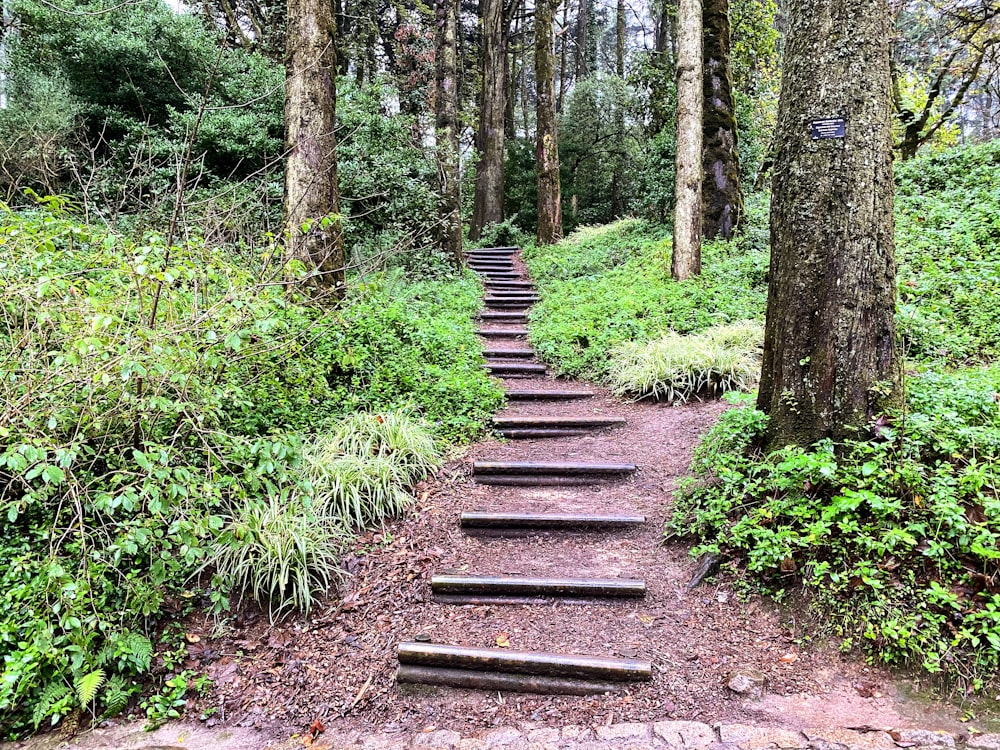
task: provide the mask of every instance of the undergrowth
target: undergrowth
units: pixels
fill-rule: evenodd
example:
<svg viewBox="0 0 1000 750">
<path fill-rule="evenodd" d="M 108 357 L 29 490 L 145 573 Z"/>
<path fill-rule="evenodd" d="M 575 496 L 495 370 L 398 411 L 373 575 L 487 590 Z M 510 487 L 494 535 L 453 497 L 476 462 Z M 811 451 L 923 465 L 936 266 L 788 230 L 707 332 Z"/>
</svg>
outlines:
<svg viewBox="0 0 1000 750">
<path fill-rule="evenodd" d="M 337 554 L 351 524 L 376 523 L 406 505 L 408 488 L 437 463 L 439 445 L 473 438 L 503 398 L 482 368 L 481 349 L 471 326 L 482 288 L 470 274 L 413 281 L 398 272 L 352 280 L 350 298 L 336 310 L 318 308 L 288 292 L 283 273 L 264 256 L 238 255 L 192 238 L 169 248 L 157 233 L 126 236 L 80 224 L 59 199 L 48 199 L 36 211 L 15 213 L 0 204 L 0 331 L 0 513 L 5 519 L 0 539 L 0 736 L 18 736 L 82 709 L 100 718 L 136 704 L 154 652 L 167 669 L 162 691 L 146 701 L 150 718 L 169 716 L 197 676 L 182 676 L 183 642 L 163 628 L 205 601 L 221 612 L 229 605 L 229 594 L 247 593 L 275 612 L 309 607 L 314 597 L 339 577 Z M 332 454 L 358 457 L 368 474 L 388 475 L 395 500 L 383 506 L 369 481 L 342 477 L 337 489 L 322 485 L 310 474 Z M 364 420 L 380 420 L 395 433 L 369 429 L 370 440 L 346 439 Z M 194 573 L 215 570 L 212 585 L 200 590 Z M 359 410 L 383 416 L 344 419 Z M 341 509 L 360 504 L 350 517 Z"/>
</svg>

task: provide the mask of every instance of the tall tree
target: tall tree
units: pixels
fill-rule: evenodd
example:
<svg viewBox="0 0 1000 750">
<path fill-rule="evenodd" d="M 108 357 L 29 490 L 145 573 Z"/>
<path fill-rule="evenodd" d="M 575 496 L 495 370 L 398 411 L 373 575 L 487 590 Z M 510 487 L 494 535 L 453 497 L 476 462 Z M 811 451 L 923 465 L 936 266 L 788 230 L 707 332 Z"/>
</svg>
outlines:
<svg viewBox="0 0 1000 750">
<path fill-rule="evenodd" d="M 442 222 L 439 245 L 443 251 L 452 256 L 458 265 L 462 260 L 462 235 L 459 160 L 459 135 L 457 81 L 457 35 L 459 0 L 437 0 L 435 13 L 436 27 L 435 55 L 436 69 L 435 112 L 436 151 L 439 181 Z"/>
<path fill-rule="evenodd" d="M 729 0 L 704 0 L 703 13 L 703 71 L 704 81 L 702 234 L 707 239 L 730 239 L 743 214 L 743 203 L 737 142 L 737 129 L 730 68 L 730 37 Z"/>
<path fill-rule="evenodd" d="M 509 33 L 509 19 L 504 0 L 482 0 L 480 4 L 482 27 L 482 91 L 476 143 L 479 159 L 477 164 L 473 213 L 469 233 L 470 240 L 478 240 L 484 226 L 503 221 L 505 117 L 507 86 L 507 49 Z"/>
<path fill-rule="evenodd" d="M 615 109 L 615 121 L 616 139 L 613 149 L 613 170 L 611 186 L 611 199 L 612 215 L 616 218 L 621 217 L 625 212 L 626 208 L 623 193 L 624 170 L 626 166 L 625 141 L 625 134 L 624 101 L 617 101 Z M 624 82 L 625 78 L 626 17 L 625 0 L 617 0 L 616 9 L 616 21 L 615 70 L 616 76 Z"/>
<path fill-rule="evenodd" d="M 332 4 L 324 0 L 288 0 L 286 36 L 285 146 L 286 152 L 284 207 L 290 257 L 300 261 L 310 270 L 309 285 L 337 298 L 342 297 L 345 290 L 345 259 L 339 205 L 335 127 L 336 78 L 335 27 Z"/>
<path fill-rule="evenodd" d="M 788 25 L 777 129 L 771 220 L 771 256 L 763 368 L 757 406 L 770 415 L 769 445 L 808 444 L 820 439 L 856 436 L 898 391 L 901 376 L 894 329 L 895 285 L 891 119 L 892 106 L 889 65 L 890 24 L 885 0 L 788 0 Z"/>
<path fill-rule="evenodd" d="M 536 0 L 535 15 L 536 140 L 536 167 L 538 198 L 538 217 L 537 236 L 539 244 L 550 244 L 558 241 L 562 235 L 562 220 L 558 144 L 555 105 L 555 80 L 553 18 L 557 0 Z"/>
<path fill-rule="evenodd" d="M 699 274 L 701 270 L 702 117 L 703 111 L 702 66 L 702 17 L 701 0 L 680 0 L 678 11 L 677 117 L 674 226 L 673 231 L 672 274 L 676 280 L 684 280 Z"/>
</svg>

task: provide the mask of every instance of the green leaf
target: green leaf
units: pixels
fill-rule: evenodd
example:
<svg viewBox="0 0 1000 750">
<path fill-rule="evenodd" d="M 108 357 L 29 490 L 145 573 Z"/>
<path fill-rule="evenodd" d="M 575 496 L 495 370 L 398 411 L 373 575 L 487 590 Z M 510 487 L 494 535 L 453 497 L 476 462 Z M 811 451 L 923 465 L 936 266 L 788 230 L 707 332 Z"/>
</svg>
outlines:
<svg viewBox="0 0 1000 750">
<path fill-rule="evenodd" d="M 80 678 L 76 681 L 74 686 L 77 697 L 81 704 L 86 705 L 93 701 L 96 695 L 98 690 L 104 682 L 105 678 L 105 672 L 101 669 L 97 669 Z"/>
</svg>

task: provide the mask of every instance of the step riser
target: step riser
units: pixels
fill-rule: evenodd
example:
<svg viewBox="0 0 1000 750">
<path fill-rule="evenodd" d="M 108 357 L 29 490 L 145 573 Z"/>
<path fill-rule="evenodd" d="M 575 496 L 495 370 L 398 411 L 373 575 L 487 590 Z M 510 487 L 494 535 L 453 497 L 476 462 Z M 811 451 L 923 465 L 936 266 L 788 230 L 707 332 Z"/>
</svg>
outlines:
<svg viewBox="0 0 1000 750">
<path fill-rule="evenodd" d="M 532 462 L 512 462 L 474 461 L 473 466 L 473 472 L 495 475 L 526 476 L 548 475 L 565 476 L 620 476 L 629 475 L 635 472 L 636 468 L 634 464 L 590 464 L 567 462 L 554 462 L 550 463 Z"/>
<path fill-rule="evenodd" d="M 484 351 L 484 356 L 488 358 L 507 358 L 511 359 L 526 358 L 530 358 L 534 357 L 534 350 L 513 350 L 490 349 Z"/>
<path fill-rule="evenodd" d="M 532 429 L 503 429 L 497 430 L 498 434 L 505 438 L 513 440 L 536 439 L 545 439 L 575 437 L 579 437 L 591 434 L 595 430 L 579 429 L 540 429 L 536 430 Z"/>
<path fill-rule="evenodd" d="M 612 418 L 587 417 L 496 417 L 492 420 L 495 428 L 507 429 L 596 429 L 622 426 L 626 423 L 624 419 Z"/>
<path fill-rule="evenodd" d="M 506 396 L 509 401 L 533 401 L 556 400 L 575 400 L 579 399 L 592 398 L 594 394 L 589 392 L 547 391 L 512 390 L 507 392 Z"/>
<path fill-rule="evenodd" d="M 612 682 L 572 680 L 548 677 L 528 676 L 499 673 L 484 673 L 467 670 L 400 665 L 397 671 L 397 682 L 405 684 L 418 684 L 482 690 L 492 693 L 499 692 L 514 692 L 549 695 L 571 695 L 575 696 L 598 695 L 620 691 L 622 687 Z"/>
<path fill-rule="evenodd" d="M 524 313 L 518 312 L 494 311 L 484 311 L 478 316 L 483 320 L 496 320 L 517 323 L 526 323 L 527 319 Z"/>
<path fill-rule="evenodd" d="M 646 595 L 645 581 L 635 579 L 555 579 L 508 577 L 435 575 L 431 579 L 431 589 L 433 594 L 487 596 L 525 596 L 591 598 L 640 598 Z"/>
<path fill-rule="evenodd" d="M 529 332 L 525 329 L 512 329 L 508 330 L 500 329 L 491 330 L 489 329 L 477 329 L 476 333 L 481 336 L 485 337 L 504 338 L 514 338 L 527 337 Z"/>
<path fill-rule="evenodd" d="M 482 485 L 499 486 L 526 487 L 575 487 L 601 485 L 620 478 L 582 477 L 568 477 L 552 475 L 525 476 L 495 475 L 484 475 L 475 475 L 475 482 Z"/>
<path fill-rule="evenodd" d="M 489 371 L 494 374 L 535 375 L 542 375 L 547 371 L 544 365 L 537 365 L 521 363 L 490 363 L 488 362 L 486 366 Z"/>
<path fill-rule="evenodd" d="M 645 524 L 646 518 L 640 515 L 591 515 L 465 512 L 461 516 L 461 525 L 464 530 L 473 531 L 506 531 L 510 530 L 527 531 L 539 531 L 610 530 L 635 527 Z"/>
</svg>

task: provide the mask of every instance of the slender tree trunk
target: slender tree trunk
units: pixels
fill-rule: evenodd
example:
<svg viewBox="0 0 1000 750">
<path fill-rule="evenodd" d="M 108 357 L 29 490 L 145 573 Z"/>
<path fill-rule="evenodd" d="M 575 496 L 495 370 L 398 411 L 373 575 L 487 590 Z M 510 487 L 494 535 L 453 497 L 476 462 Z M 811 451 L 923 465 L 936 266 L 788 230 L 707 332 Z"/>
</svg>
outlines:
<svg viewBox="0 0 1000 750">
<path fill-rule="evenodd" d="M 574 57 L 576 82 L 582 81 L 589 74 L 587 62 L 589 15 L 592 0 L 578 0 L 578 8 L 576 22 L 575 45 L 575 53 Z"/>
<path fill-rule="evenodd" d="M 771 259 L 763 368 L 757 406 L 770 415 L 768 444 L 773 447 L 856 436 L 900 391 L 900 367 L 894 330 L 895 284 L 890 76 L 888 42 L 891 32 L 885 0 L 788 0 L 789 18 L 777 130 L 771 220 Z"/>
<path fill-rule="evenodd" d="M 553 22 L 554 6 L 557 0 L 536 0 L 535 17 L 535 75 L 537 92 L 536 111 L 536 168 L 538 192 L 538 230 L 537 235 L 539 244 L 552 244 L 562 238 L 562 225 L 558 144 L 555 109 Z"/>
<path fill-rule="evenodd" d="M 345 261 L 339 209 L 335 130 L 336 79 L 335 26 L 332 4 L 323 0 L 288 0 L 286 39 L 285 144 L 286 154 L 284 209 L 288 239 L 288 256 L 304 264 L 310 272 L 309 285 L 337 298 L 343 297 L 345 289 Z"/>
<path fill-rule="evenodd" d="M 462 263 L 462 237 L 459 156 L 459 136 L 457 82 L 457 27 L 459 0 L 437 0 L 435 12 L 436 28 L 436 66 L 435 117 L 436 149 L 440 194 L 440 204 L 442 223 L 439 245 L 443 251 L 452 256 L 457 265 Z"/>
<path fill-rule="evenodd" d="M 653 76 L 650 89 L 651 118 L 648 135 L 653 136 L 661 132 L 668 124 L 667 102 L 669 98 L 667 86 L 675 62 L 673 52 L 674 47 L 673 36 L 674 26 L 671 19 L 669 0 L 653 0 L 651 10 L 655 14 L 654 51 L 652 60 Z"/>
<path fill-rule="evenodd" d="M 625 76 L 625 53 L 626 31 L 626 10 L 624 0 L 618 0 L 616 7 L 616 75 L 623 80 Z"/>
<path fill-rule="evenodd" d="M 673 238 L 672 273 L 674 280 L 684 280 L 699 274 L 701 270 L 701 252 L 702 118 L 703 117 L 701 0 L 680 0 L 678 15 L 677 115 L 675 199 Z"/>
<path fill-rule="evenodd" d="M 729 0 L 703 0 L 704 84 L 702 233 L 706 239 L 730 239 L 742 219 L 743 204 L 737 143 L 737 127 L 730 69 L 730 43 Z"/>
<path fill-rule="evenodd" d="M 508 51 L 506 57 L 506 81 L 504 127 L 506 139 L 513 140 L 516 136 L 516 105 L 518 90 L 517 86 L 520 76 L 520 70 L 518 66 L 517 47 L 523 44 L 521 33 L 521 17 L 517 11 L 522 7 L 520 2 L 515 0 L 514 4 L 515 8 L 514 14 L 512 35 L 508 40 Z M 516 40 L 517 46 L 513 45 L 510 40 Z"/>
<path fill-rule="evenodd" d="M 567 49 L 567 44 L 569 36 L 569 10 L 570 0 L 564 0 L 562 5 L 563 11 L 560 35 L 560 43 L 559 47 L 560 53 L 559 83 L 556 104 L 556 109 L 557 113 L 561 113 L 563 109 L 563 103 L 566 89 L 567 67 L 568 60 Z"/>
<path fill-rule="evenodd" d="M 483 80 L 477 144 L 479 160 L 477 165 L 473 214 L 469 234 L 470 240 L 479 240 L 483 227 L 503 221 L 505 117 L 506 69 L 508 28 L 503 0 L 482 0 L 481 7 L 483 30 L 482 59 Z"/>
<path fill-rule="evenodd" d="M 611 209 L 613 218 L 618 218 L 624 215 L 625 209 L 623 191 L 624 172 L 626 165 L 626 153 L 624 149 L 625 140 L 624 101 L 617 101 L 615 111 L 615 137 L 613 171 L 611 185 Z M 625 51 L 626 21 L 625 4 L 624 0 L 617 0 L 616 13 L 616 52 L 615 61 L 617 77 L 624 82 L 625 76 Z"/>
</svg>

